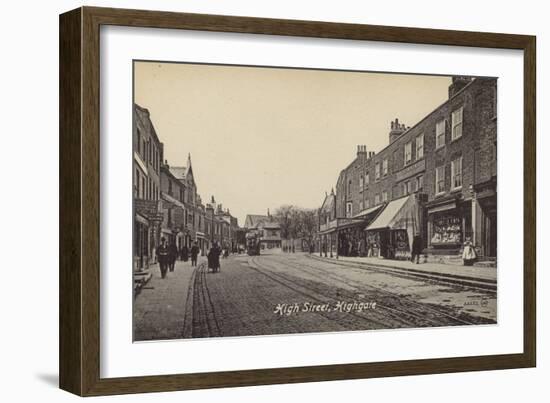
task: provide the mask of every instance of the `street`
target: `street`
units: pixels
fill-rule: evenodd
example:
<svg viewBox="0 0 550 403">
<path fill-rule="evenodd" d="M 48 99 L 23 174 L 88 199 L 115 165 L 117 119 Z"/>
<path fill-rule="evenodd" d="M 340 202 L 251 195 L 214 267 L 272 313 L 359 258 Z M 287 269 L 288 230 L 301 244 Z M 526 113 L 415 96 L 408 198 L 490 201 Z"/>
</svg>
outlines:
<svg viewBox="0 0 550 403">
<path fill-rule="evenodd" d="M 266 252 L 259 256 L 233 255 L 221 261 L 221 271 L 217 273 L 208 272 L 205 258 L 200 258 L 198 268 L 191 267 L 189 262 L 177 262 L 174 272 L 169 272 L 166 279 L 161 279 L 158 267 L 153 267 L 153 277 L 134 299 L 134 341 L 145 340 L 322 332 L 483 324 L 496 323 L 496 292 L 458 284 L 443 283 L 433 279 L 419 278 L 398 273 L 391 273 L 375 267 L 348 267 L 334 261 L 323 261 L 301 253 Z"/>
</svg>

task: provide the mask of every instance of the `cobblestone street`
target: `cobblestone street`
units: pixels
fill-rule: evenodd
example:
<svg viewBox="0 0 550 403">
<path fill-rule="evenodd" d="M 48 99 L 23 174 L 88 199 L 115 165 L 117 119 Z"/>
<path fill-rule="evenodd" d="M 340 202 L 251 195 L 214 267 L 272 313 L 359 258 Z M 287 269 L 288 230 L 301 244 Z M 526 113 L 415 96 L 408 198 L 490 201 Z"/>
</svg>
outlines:
<svg viewBox="0 0 550 403">
<path fill-rule="evenodd" d="M 208 272 L 203 257 L 197 268 L 192 268 L 189 262 L 177 262 L 175 272 L 169 272 L 166 279 L 161 279 L 158 270 L 153 273 L 153 278 L 135 299 L 134 314 L 135 341 L 143 340 L 297 333 L 462 325 L 496 323 L 496 293 L 489 290 L 410 277 L 400 273 L 389 273 L 374 267 L 347 267 L 333 261 L 320 261 L 302 253 L 289 254 L 275 253 L 258 256 L 235 255 L 223 260 L 220 274 Z"/>
</svg>

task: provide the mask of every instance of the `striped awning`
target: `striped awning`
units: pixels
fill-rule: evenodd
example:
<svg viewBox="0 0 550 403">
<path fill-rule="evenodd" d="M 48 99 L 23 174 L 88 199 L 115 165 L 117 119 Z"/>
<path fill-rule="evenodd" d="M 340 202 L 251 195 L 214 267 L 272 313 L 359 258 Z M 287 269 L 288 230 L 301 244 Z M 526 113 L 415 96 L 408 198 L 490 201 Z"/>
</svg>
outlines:
<svg viewBox="0 0 550 403">
<path fill-rule="evenodd" d="M 414 195 L 410 195 L 392 201 L 387 204 L 384 209 L 366 229 L 367 230 L 394 229 L 406 229 L 411 226 L 414 227 L 418 224 L 418 214 Z"/>
</svg>

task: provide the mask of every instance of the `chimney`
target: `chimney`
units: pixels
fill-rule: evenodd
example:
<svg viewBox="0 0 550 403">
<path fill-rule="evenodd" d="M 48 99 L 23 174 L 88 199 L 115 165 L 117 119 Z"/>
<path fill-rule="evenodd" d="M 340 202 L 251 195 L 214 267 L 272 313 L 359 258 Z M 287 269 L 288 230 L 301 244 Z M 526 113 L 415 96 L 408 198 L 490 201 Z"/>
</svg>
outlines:
<svg viewBox="0 0 550 403">
<path fill-rule="evenodd" d="M 405 124 L 399 123 L 398 118 L 394 118 L 396 119 L 390 123 L 389 143 L 393 143 L 401 134 L 407 130 L 407 128 Z"/>
<path fill-rule="evenodd" d="M 367 152 L 366 145 L 358 145 L 357 148 L 357 157 L 364 156 L 368 155 L 367 154 Z"/>
<path fill-rule="evenodd" d="M 452 78 L 452 82 L 448 89 L 449 100 L 451 98 L 464 88 L 467 85 L 472 81 L 472 77 L 464 76 L 453 76 Z"/>
</svg>

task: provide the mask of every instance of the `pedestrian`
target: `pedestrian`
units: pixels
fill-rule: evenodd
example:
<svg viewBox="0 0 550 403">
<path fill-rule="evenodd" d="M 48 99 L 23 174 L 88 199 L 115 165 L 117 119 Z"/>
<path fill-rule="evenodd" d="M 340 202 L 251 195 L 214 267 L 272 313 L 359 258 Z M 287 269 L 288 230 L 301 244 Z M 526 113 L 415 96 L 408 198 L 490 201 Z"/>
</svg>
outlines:
<svg viewBox="0 0 550 403">
<path fill-rule="evenodd" d="M 220 263 L 219 258 L 221 253 L 221 249 L 218 243 L 214 241 L 214 244 L 209 251 L 208 256 L 208 268 L 215 272 L 219 271 L 220 267 Z"/>
<path fill-rule="evenodd" d="M 165 279 L 167 270 L 168 265 L 169 253 L 169 249 L 167 245 L 166 244 L 166 240 L 163 236 L 161 239 L 161 244 L 156 248 L 157 260 L 158 260 L 161 273 L 161 278 Z"/>
<path fill-rule="evenodd" d="M 188 260 L 189 254 L 189 250 L 186 244 L 182 248 L 182 260 L 185 262 L 189 261 Z"/>
<path fill-rule="evenodd" d="M 467 237 L 465 242 L 464 244 L 464 248 L 462 256 L 464 266 L 472 266 L 475 260 L 477 259 L 477 255 L 474 246 L 469 237 Z"/>
<path fill-rule="evenodd" d="M 169 271 L 172 272 L 174 271 L 175 263 L 177 256 L 177 247 L 174 241 L 172 241 L 168 247 L 169 251 L 169 259 L 168 263 Z"/>
<path fill-rule="evenodd" d="M 190 253 L 191 255 L 191 265 L 193 266 L 197 266 L 197 257 L 199 253 L 199 248 L 196 241 L 193 243 L 193 247 L 192 245 Z"/>
<path fill-rule="evenodd" d="M 419 261 L 420 255 L 422 251 L 422 238 L 418 232 L 414 235 L 413 239 L 411 255 L 411 260 L 414 264 L 415 256 L 416 258 L 416 264 L 419 264 Z"/>
</svg>

